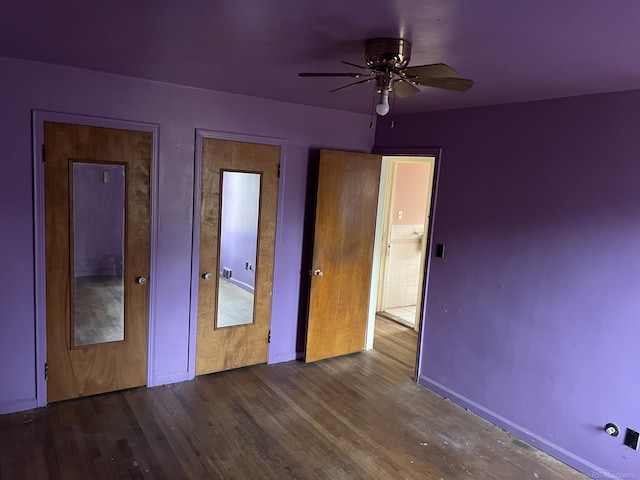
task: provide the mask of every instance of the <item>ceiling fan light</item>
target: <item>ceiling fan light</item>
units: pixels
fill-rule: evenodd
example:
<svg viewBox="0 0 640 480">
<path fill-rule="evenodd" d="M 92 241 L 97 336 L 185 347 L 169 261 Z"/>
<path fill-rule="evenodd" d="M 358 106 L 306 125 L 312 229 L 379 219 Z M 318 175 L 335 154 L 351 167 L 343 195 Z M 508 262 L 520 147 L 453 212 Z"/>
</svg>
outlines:
<svg viewBox="0 0 640 480">
<path fill-rule="evenodd" d="M 376 106 L 376 113 L 381 116 L 386 115 L 390 110 L 388 98 L 389 94 L 389 89 L 385 89 L 381 91 L 380 102 Z"/>
</svg>

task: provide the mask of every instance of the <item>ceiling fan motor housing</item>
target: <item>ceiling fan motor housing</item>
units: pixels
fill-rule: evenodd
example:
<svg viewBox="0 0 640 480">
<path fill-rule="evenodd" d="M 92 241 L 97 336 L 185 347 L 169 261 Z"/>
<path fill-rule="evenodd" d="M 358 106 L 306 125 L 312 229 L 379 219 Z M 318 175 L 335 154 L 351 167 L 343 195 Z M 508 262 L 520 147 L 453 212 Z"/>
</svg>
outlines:
<svg viewBox="0 0 640 480">
<path fill-rule="evenodd" d="M 411 52 L 411 43 L 405 39 L 387 38 L 376 38 L 365 41 L 365 61 L 368 67 L 373 70 L 388 70 L 393 71 L 397 69 L 405 68 L 409 63 Z"/>
<path fill-rule="evenodd" d="M 443 63 L 430 64 L 408 67 L 411 53 L 411 43 L 407 39 L 382 37 L 365 40 L 365 56 L 366 68 L 343 60 L 344 64 L 355 66 L 365 71 L 356 72 L 316 73 L 298 73 L 303 77 L 340 77 L 363 78 L 350 84 L 331 90 L 332 92 L 356 85 L 375 81 L 375 90 L 382 95 L 379 106 L 386 105 L 385 113 L 377 112 L 383 116 L 388 110 L 388 101 L 389 93 L 393 92 L 397 97 L 404 98 L 420 92 L 418 86 L 424 86 L 463 92 L 468 90 L 474 85 L 472 80 L 459 77 L 458 73 L 451 67 Z"/>
</svg>

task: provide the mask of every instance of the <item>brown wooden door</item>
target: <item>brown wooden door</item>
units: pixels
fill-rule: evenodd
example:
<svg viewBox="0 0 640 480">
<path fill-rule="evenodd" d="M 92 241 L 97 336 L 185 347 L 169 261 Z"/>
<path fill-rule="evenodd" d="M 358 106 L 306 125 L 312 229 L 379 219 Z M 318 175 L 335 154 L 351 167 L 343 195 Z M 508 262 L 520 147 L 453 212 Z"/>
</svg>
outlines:
<svg viewBox="0 0 640 480">
<path fill-rule="evenodd" d="M 45 122 L 44 129 L 46 154 L 45 168 L 46 323 L 48 378 L 46 400 L 50 402 L 122 389 L 146 384 L 147 370 L 148 288 L 146 282 L 149 269 L 150 222 L 150 181 L 151 133 Z"/>
<path fill-rule="evenodd" d="M 312 271 L 305 355 L 305 361 L 309 362 L 360 351 L 364 349 L 371 280 L 375 227 L 381 164 L 381 156 L 374 155 L 322 150 L 320 157 L 314 237 Z"/>
<path fill-rule="evenodd" d="M 268 357 L 268 341 L 270 325 L 276 221 L 280 147 L 274 146 L 207 138 L 203 140 L 202 165 L 198 315 L 196 357 L 196 374 L 216 372 L 266 362 Z M 251 228 L 255 229 L 248 241 L 244 232 Z M 231 248 L 237 249 L 227 260 L 226 250 Z M 254 187 L 246 184 L 245 180 L 255 180 Z M 248 205 L 255 205 L 255 210 L 247 212 Z"/>
</svg>

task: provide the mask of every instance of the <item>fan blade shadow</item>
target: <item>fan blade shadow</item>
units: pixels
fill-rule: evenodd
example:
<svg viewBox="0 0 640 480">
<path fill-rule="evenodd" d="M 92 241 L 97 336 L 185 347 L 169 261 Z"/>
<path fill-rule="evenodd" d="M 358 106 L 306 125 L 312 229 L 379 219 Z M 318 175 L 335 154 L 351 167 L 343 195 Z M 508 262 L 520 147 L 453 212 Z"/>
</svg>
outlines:
<svg viewBox="0 0 640 480">
<path fill-rule="evenodd" d="M 349 87 L 360 84 L 368 82 L 373 80 L 376 78 L 370 77 L 372 78 L 367 78 L 350 84 L 339 87 L 335 89 L 329 91 L 329 93 L 332 93 Z"/>
<path fill-rule="evenodd" d="M 437 88 L 451 90 L 455 91 L 464 92 L 468 91 L 473 85 L 474 81 L 469 79 L 457 78 L 445 77 L 443 78 L 436 78 L 426 79 L 420 82 L 415 81 L 416 84 Z"/>
<path fill-rule="evenodd" d="M 364 75 L 361 73 L 348 72 L 342 73 L 323 73 L 307 72 L 297 73 L 301 77 L 345 77 L 358 78 Z"/>
<path fill-rule="evenodd" d="M 359 68 L 365 70 L 367 70 L 367 67 L 366 67 L 349 62 L 345 61 L 341 61 L 341 63 L 351 66 Z"/>
</svg>

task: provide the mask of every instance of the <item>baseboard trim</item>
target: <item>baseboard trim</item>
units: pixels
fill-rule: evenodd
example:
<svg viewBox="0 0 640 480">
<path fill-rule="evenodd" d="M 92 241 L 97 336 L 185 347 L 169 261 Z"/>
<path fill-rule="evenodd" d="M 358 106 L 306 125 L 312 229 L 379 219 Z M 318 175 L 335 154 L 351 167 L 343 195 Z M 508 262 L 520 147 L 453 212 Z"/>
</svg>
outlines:
<svg viewBox="0 0 640 480">
<path fill-rule="evenodd" d="M 189 376 L 189 372 L 187 370 L 168 374 L 153 376 L 153 383 L 148 384 L 148 387 L 153 387 L 160 386 L 173 383 L 177 383 L 190 380 Z"/>
<path fill-rule="evenodd" d="M 254 288 L 250 285 L 244 282 L 240 281 L 233 277 L 231 277 L 228 281 L 232 284 L 240 288 L 245 291 L 250 292 L 248 293 L 254 294 Z"/>
<path fill-rule="evenodd" d="M 278 353 L 273 355 L 270 355 L 267 364 L 274 364 L 286 362 L 296 360 L 296 352 L 286 352 L 282 353 Z"/>
<path fill-rule="evenodd" d="M 18 399 L 14 400 L 5 402 L 0 402 L 0 414 L 5 414 L 18 412 L 28 410 L 34 409 L 38 407 L 37 403 L 37 399 L 35 397 L 31 398 Z"/>
<path fill-rule="evenodd" d="M 585 474 L 594 478 L 606 478 L 615 479 L 619 477 L 575 454 L 549 441 L 483 406 L 428 377 L 421 375 L 417 383 L 444 397 L 513 435 L 519 439 L 524 441 Z"/>
</svg>

